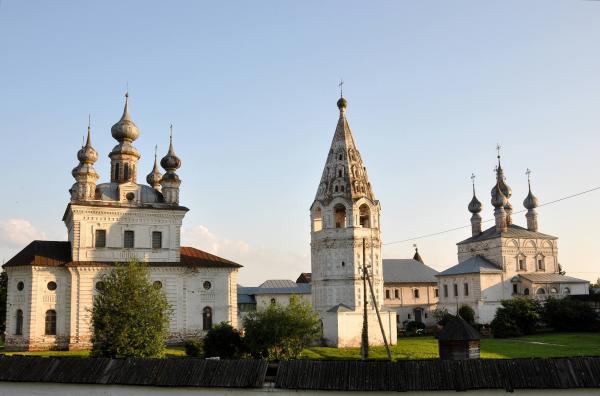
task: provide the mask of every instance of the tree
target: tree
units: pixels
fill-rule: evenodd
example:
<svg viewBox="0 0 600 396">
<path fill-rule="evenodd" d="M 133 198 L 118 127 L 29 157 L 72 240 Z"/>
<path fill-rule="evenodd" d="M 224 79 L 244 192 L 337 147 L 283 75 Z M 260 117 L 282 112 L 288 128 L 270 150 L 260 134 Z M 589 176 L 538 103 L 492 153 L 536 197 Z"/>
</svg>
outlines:
<svg viewBox="0 0 600 396">
<path fill-rule="evenodd" d="M 244 326 L 245 332 L 244 343 L 249 353 L 256 358 L 267 358 L 271 360 L 283 360 L 296 358 L 302 350 L 318 339 L 321 335 L 321 325 L 318 313 L 312 310 L 310 305 L 299 300 L 297 296 L 291 296 L 289 305 L 284 308 L 277 304 L 270 305 L 267 309 L 249 314 L 244 320 Z"/>
<path fill-rule="evenodd" d="M 550 296 L 544 305 L 543 316 L 543 320 L 551 327 L 558 331 L 597 331 L 600 327 L 600 319 L 598 315 L 594 310 L 590 304 L 567 297 L 562 299 L 557 299 Z"/>
<path fill-rule="evenodd" d="M 450 314 L 446 308 L 437 308 L 432 312 L 433 317 L 440 326 L 445 326 L 445 325 L 450 319 L 454 318 L 454 315 Z"/>
<path fill-rule="evenodd" d="M 541 303 L 537 300 L 520 297 L 501 301 L 501 307 L 497 309 L 495 317 L 491 324 L 493 334 L 497 337 L 509 337 L 523 335 L 533 334 L 538 326 L 543 310 Z"/>
<path fill-rule="evenodd" d="M 8 277 L 6 272 L 2 271 L 0 274 L 0 337 L 1 339 L 6 329 L 6 313 L 7 295 Z"/>
<path fill-rule="evenodd" d="M 461 317 L 467 322 L 471 325 L 474 325 L 475 321 L 475 312 L 471 306 L 467 305 L 462 305 L 459 310 L 458 313 L 460 317 Z"/>
<path fill-rule="evenodd" d="M 94 300 L 92 313 L 93 345 L 92 356 L 117 358 L 128 357 L 159 357 L 163 355 L 171 309 L 161 288 L 154 285 L 149 281 L 147 266 L 134 260 L 126 264 L 117 264 L 116 267 L 102 276 L 100 289 Z"/>
<path fill-rule="evenodd" d="M 243 345 L 241 337 L 238 331 L 232 327 L 229 323 L 221 322 L 210 329 L 204 338 L 203 343 L 204 357 L 218 357 L 228 359 L 239 358 L 243 351 Z"/>
</svg>

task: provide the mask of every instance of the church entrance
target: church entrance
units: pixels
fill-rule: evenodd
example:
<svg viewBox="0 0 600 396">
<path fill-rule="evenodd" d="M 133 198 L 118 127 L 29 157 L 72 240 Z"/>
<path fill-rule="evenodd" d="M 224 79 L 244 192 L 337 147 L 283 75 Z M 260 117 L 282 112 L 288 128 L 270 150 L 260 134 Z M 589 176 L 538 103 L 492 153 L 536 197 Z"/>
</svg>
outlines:
<svg viewBox="0 0 600 396">
<path fill-rule="evenodd" d="M 423 309 L 421 308 L 417 308 L 415 309 L 414 310 L 415 322 L 420 323 L 422 323 Z"/>
</svg>

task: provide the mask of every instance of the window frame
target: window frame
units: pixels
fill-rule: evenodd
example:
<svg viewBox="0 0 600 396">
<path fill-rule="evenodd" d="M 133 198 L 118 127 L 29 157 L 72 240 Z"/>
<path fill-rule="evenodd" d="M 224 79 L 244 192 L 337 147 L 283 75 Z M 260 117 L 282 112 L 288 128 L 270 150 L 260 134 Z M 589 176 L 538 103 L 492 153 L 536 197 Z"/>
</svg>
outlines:
<svg viewBox="0 0 600 396">
<path fill-rule="evenodd" d="M 163 248 L 163 236 L 161 231 L 152 231 L 151 237 L 151 241 L 152 249 L 155 250 L 159 250 Z M 155 244 L 157 235 L 158 237 L 158 246 Z"/>
<path fill-rule="evenodd" d="M 57 334 L 57 314 L 56 310 L 52 309 L 46 311 L 45 316 L 45 328 L 44 335 L 49 336 L 56 336 Z"/>
<path fill-rule="evenodd" d="M 463 286 L 464 296 L 467 297 L 469 296 L 469 286 L 468 282 L 464 282 Z"/>
<path fill-rule="evenodd" d="M 96 229 L 95 231 L 94 246 L 96 248 L 105 248 L 106 246 L 106 240 L 107 234 L 106 229 Z M 101 241 L 104 243 L 99 243 L 99 241 Z M 102 236 L 101 238 L 98 236 Z"/>
<path fill-rule="evenodd" d="M 23 329 L 24 317 L 23 310 L 18 308 L 15 314 L 15 331 L 14 335 L 18 336 L 22 336 L 23 334 Z"/>
<path fill-rule="evenodd" d="M 135 248 L 135 231 L 133 230 L 124 230 L 123 235 L 123 248 L 126 249 L 131 249 Z M 128 246 L 127 241 L 127 235 L 131 235 L 131 246 Z"/>
</svg>

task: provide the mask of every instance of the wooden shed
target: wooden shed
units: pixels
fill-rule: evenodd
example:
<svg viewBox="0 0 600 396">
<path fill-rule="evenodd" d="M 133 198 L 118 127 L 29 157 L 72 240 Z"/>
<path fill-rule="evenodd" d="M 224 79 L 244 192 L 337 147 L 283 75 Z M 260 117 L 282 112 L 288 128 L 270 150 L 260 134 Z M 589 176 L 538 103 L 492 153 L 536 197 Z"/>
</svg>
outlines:
<svg viewBox="0 0 600 396">
<path fill-rule="evenodd" d="M 480 334 L 463 319 L 459 315 L 448 322 L 437 336 L 438 341 L 440 358 L 446 360 L 453 360 L 476 359 L 480 357 Z"/>
</svg>

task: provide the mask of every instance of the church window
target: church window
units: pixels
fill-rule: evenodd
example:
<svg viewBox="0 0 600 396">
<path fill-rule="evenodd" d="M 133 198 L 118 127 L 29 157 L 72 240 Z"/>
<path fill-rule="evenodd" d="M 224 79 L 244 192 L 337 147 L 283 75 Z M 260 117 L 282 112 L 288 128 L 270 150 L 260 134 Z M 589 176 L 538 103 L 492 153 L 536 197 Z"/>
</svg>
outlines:
<svg viewBox="0 0 600 396">
<path fill-rule="evenodd" d="M 526 265 L 525 258 L 523 257 L 519 257 L 518 260 L 518 269 L 521 271 L 525 271 L 526 269 Z"/>
<path fill-rule="evenodd" d="M 22 335 L 23 333 L 23 311 L 20 309 L 19 308 L 16 312 L 16 318 L 15 335 Z"/>
<path fill-rule="evenodd" d="M 566 287 L 563 290 L 563 294 L 568 295 L 570 294 L 570 288 Z"/>
<path fill-rule="evenodd" d="M 511 285 L 513 286 L 513 295 L 519 294 L 518 293 L 518 285 L 516 284 Z"/>
<path fill-rule="evenodd" d="M 435 288 L 434 291 L 434 297 L 439 298 L 439 289 Z"/>
<path fill-rule="evenodd" d="M 153 231 L 152 234 L 152 249 L 161 249 L 162 247 L 162 232 L 158 231 Z"/>
<path fill-rule="evenodd" d="M 130 164 L 126 163 L 124 165 L 124 174 L 123 178 L 125 181 L 129 180 L 129 165 Z"/>
<path fill-rule="evenodd" d="M 397 300 L 399 297 L 399 291 L 400 290 L 396 289 L 394 291 L 394 296 Z"/>
<path fill-rule="evenodd" d="M 342 177 L 343 176 L 343 172 L 342 169 L 339 169 L 338 172 L 338 177 Z"/>
<path fill-rule="evenodd" d="M 464 283 L 464 294 L 465 296 L 469 296 L 469 287 L 468 283 Z"/>
<path fill-rule="evenodd" d="M 334 187 L 334 191 L 337 192 L 338 192 L 339 189 L 337 185 Z"/>
<path fill-rule="evenodd" d="M 385 295 L 386 299 L 390 299 L 390 290 L 386 290 L 385 293 Z"/>
<path fill-rule="evenodd" d="M 342 260 L 341 266 L 344 267 L 345 266 L 345 262 L 343 261 Z"/>
<path fill-rule="evenodd" d="M 343 154 L 340 153 L 338 159 L 341 160 L 343 159 Z"/>
<path fill-rule="evenodd" d="M 134 241 L 135 237 L 134 235 L 134 231 L 129 230 L 125 230 L 127 231 L 124 231 L 124 248 L 134 248 Z"/>
<path fill-rule="evenodd" d="M 115 164 L 114 176 L 114 180 L 119 181 L 120 179 L 120 164 L 118 163 Z"/>
<path fill-rule="evenodd" d="M 95 247 L 98 248 L 106 247 L 106 230 L 102 229 L 98 229 L 96 230 L 95 231 Z"/>
<path fill-rule="evenodd" d="M 544 271 L 545 269 L 544 261 L 543 257 L 539 257 L 537 261 L 538 267 L 538 271 Z"/>
<path fill-rule="evenodd" d="M 157 280 L 157 281 L 152 282 L 155 289 L 162 289 L 163 285 L 162 286 L 162 282 Z"/>
<path fill-rule="evenodd" d="M 545 289 L 543 288 L 539 288 L 536 292 L 536 294 L 541 295 L 545 295 L 546 293 Z"/>
<path fill-rule="evenodd" d="M 344 205 L 339 204 L 335 206 L 334 210 L 335 216 L 335 220 L 336 228 L 345 228 L 346 226 L 346 209 Z"/>
<path fill-rule="evenodd" d="M 411 319 L 411 315 L 412 314 L 408 313 L 407 318 L 410 319 Z"/>
<path fill-rule="evenodd" d="M 47 283 L 47 289 L 51 291 L 55 291 L 57 289 L 57 285 L 56 282 L 52 281 L 51 281 Z"/>
<path fill-rule="evenodd" d="M 210 330 L 212 327 L 212 308 L 207 306 L 203 310 L 203 315 L 202 313 L 203 319 L 203 330 Z"/>
<path fill-rule="evenodd" d="M 453 285 L 454 291 L 454 296 L 457 297 L 458 297 L 458 285 L 456 284 Z"/>
<path fill-rule="evenodd" d="M 17 284 L 17 289 L 18 291 L 22 291 L 24 288 L 24 282 L 20 281 Z"/>
<path fill-rule="evenodd" d="M 316 207 L 314 214 L 313 226 L 314 232 L 322 231 L 323 225 L 322 211 L 320 207 Z"/>
<path fill-rule="evenodd" d="M 369 205 L 364 204 L 360 206 L 359 211 L 359 219 L 361 227 L 366 228 L 371 228 L 370 221 L 370 210 L 368 206 Z"/>
<path fill-rule="evenodd" d="M 56 311 L 54 310 L 47 310 L 45 316 L 45 335 L 56 335 L 57 324 L 56 321 Z"/>
<path fill-rule="evenodd" d="M 448 298 L 448 285 L 445 284 L 444 287 L 444 297 L 447 298 Z"/>
<path fill-rule="evenodd" d="M 206 291 L 207 290 L 211 289 L 212 285 L 210 281 L 206 281 L 203 283 L 203 287 Z"/>
<path fill-rule="evenodd" d="M 414 298 L 419 298 L 419 289 L 414 289 Z"/>
<path fill-rule="evenodd" d="M 530 293 L 528 288 L 525 288 L 523 292 L 524 295 L 529 295 L 529 293 Z"/>
</svg>

